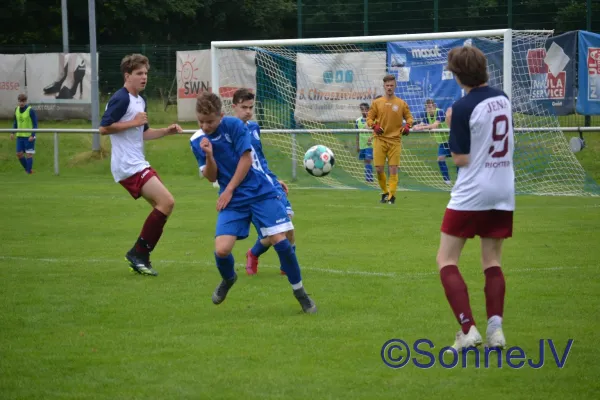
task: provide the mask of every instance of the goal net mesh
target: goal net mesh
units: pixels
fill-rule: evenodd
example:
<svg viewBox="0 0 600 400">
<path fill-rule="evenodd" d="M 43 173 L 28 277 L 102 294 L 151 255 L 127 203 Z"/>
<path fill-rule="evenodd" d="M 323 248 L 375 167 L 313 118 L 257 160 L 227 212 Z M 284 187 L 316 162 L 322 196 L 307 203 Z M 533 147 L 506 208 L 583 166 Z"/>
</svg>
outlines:
<svg viewBox="0 0 600 400">
<path fill-rule="evenodd" d="M 248 85 L 248 66 L 240 62 L 240 52 L 251 59 L 256 97 L 255 119 L 261 127 L 263 146 L 271 169 L 281 178 L 301 187 L 324 187 L 344 189 L 379 189 L 375 174 L 359 156 L 359 133 L 370 134 L 356 129 L 356 120 L 361 117 L 360 104 L 371 104 L 376 97 L 383 94 L 383 75 L 392 74 L 397 78 L 396 95 L 407 102 L 416 124 L 426 119 L 425 102 L 431 98 L 442 113 L 464 94 L 446 68 L 448 51 L 455 46 L 470 45 L 479 48 L 488 58 L 489 85 L 503 90 L 504 74 L 503 60 L 504 36 L 448 39 L 370 43 L 305 45 L 287 46 L 278 44 L 218 49 L 219 83 L 220 94 L 230 97 L 234 89 Z M 511 87 L 515 129 L 515 147 L 514 162 L 517 192 L 546 195 L 585 195 L 600 193 L 599 187 L 587 174 L 572 152 L 550 101 L 538 101 L 535 91 L 547 90 L 531 79 L 530 71 L 544 65 L 544 47 L 550 32 L 513 31 L 512 48 Z M 398 190 L 451 190 L 451 186 L 444 181 L 438 159 L 440 147 L 447 138 L 447 132 L 413 131 L 402 142 Z M 323 144 L 335 153 L 335 168 L 328 177 L 315 178 L 303 170 L 304 151 L 316 144 Z M 455 182 L 457 170 L 449 156 L 446 160 L 451 182 Z M 227 113 L 232 113 L 231 102 L 224 102 Z"/>
</svg>

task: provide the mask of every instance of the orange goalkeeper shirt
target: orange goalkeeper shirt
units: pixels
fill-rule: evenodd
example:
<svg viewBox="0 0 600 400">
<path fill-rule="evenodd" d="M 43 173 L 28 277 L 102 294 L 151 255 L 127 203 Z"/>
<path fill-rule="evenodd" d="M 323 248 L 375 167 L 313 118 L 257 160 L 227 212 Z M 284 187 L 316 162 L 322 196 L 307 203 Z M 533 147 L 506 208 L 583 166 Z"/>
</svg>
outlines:
<svg viewBox="0 0 600 400">
<path fill-rule="evenodd" d="M 407 103 L 395 95 L 389 100 L 384 96 L 373 101 L 367 117 L 367 126 L 372 127 L 377 122 L 384 131 L 382 135 L 376 135 L 374 136 L 389 142 L 401 142 L 401 129 L 403 125 L 403 119 L 411 128 L 413 124 L 413 118 Z"/>
</svg>

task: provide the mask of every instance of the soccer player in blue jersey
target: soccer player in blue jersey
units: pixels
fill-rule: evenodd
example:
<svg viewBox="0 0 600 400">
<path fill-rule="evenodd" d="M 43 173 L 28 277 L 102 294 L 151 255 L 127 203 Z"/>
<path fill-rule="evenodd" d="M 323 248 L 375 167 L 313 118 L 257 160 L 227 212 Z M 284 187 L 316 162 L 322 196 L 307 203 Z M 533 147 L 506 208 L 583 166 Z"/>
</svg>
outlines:
<svg viewBox="0 0 600 400">
<path fill-rule="evenodd" d="M 38 128 L 37 116 L 33 108 L 27 104 L 27 94 L 19 94 L 18 99 L 18 106 L 15 110 L 13 125 L 13 129 L 19 129 L 22 131 L 16 132 L 17 141 L 16 146 L 16 155 L 27 174 L 32 174 L 33 158 L 33 154 L 35 154 L 35 143 L 36 139 L 35 132 L 28 130 Z M 15 138 L 15 133 L 10 133 L 11 140 Z"/>
<path fill-rule="evenodd" d="M 262 144 L 260 134 L 260 128 L 257 122 L 250 120 L 253 116 L 255 96 L 249 89 L 241 88 L 234 93 L 232 100 L 235 116 L 240 119 L 246 124 L 251 136 L 251 144 L 261 164 L 263 171 L 271 178 L 274 185 L 277 190 L 279 199 L 285 208 L 288 216 L 291 220 L 294 214 L 291 204 L 287 197 L 288 189 L 287 185 L 282 181 L 269 169 L 268 164 L 262 148 Z M 257 273 L 259 257 L 271 247 L 271 243 L 269 238 L 263 236 L 258 228 L 258 239 L 254 245 L 246 254 L 246 270 L 248 275 L 253 275 Z M 286 236 L 295 252 L 295 241 L 294 228 L 286 232 Z M 285 271 L 280 267 L 280 272 L 284 275 Z"/>
<path fill-rule="evenodd" d="M 291 244 L 285 233 L 294 227 L 285 209 L 278 197 L 278 192 L 271 177 L 265 172 L 251 143 L 251 135 L 246 125 L 240 119 L 223 115 L 221 99 L 215 93 L 203 92 L 197 97 L 196 112 L 200 129 L 190 139 L 191 149 L 204 176 L 211 182 L 218 181 L 220 186 L 219 195 L 216 206 L 218 213 L 215 240 L 215 260 L 222 279 L 212 295 L 213 304 L 221 304 L 238 278 L 234 268 L 234 258 L 231 253 L 236 241 L 248 237 L 251 222 L 255 225 L 264 237 L 268 237 L 278 255 L 282 268 L 285 272 L 292 287 L 293 293 L 305 313 L 315 313 L 317 309 L 315 304 L 306 292 L 303 286 L 299 264 Z"/>
</svg>

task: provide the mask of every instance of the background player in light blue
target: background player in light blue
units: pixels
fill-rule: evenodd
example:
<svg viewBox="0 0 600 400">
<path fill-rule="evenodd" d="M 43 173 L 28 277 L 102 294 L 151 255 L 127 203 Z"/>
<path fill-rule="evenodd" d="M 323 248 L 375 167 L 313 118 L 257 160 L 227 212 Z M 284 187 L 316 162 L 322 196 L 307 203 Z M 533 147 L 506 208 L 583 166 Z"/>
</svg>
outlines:
<svg viewBox="0 0 600 400">
<path fill-rule="evenodd" d="M 249 89 L 241 88 L 234 93 L 232 100 L 232 106 L 236 117 L 242 120 L 246 125 L 250 133 L 251 140 L 251 144 L 259 159 L 263 170 L 267 175 L 271 177 L 274 185 L 277 190 L 279 199 L 284 206 L 288 216 L 291 220 L 294 214 L 291 204 L 287 197 L 288 189 L 286 184 L 282 181 L 269 169 L 267 160 L 263 152 L 260 134 L 260 128 L 257 122 L 251 120 L 254 110 L 255 96 Z M 257 273 L 259 257 L 271 247 L 271 243 L 269 239 L 264 237 L 258 229 L 258 239 L 254 245 L 246 254 L 246 270 L 249 275 L 253 275 Z M 286 232 L 286 236 L 290 242 L 295 252 L 295 243 L 294 228 Z M 281 274 L 285 274 L 285 271 L 280 267 Z"/>
<path fill-rule="evenodd" d="M 248 237 L 251 222 L 264 236 L 269 238 L 279 257 L 280 262 L 293 289 L 293 293 L 305 313 L 315 313 L 317 309 L 315 304 L 305 291 L 302 282 L 300 268 L 294 251 L 285 233 L 294 227 L 278 197 L 278 193 L 270 176 L 265 173 L 254 149 L 251 144 L 250 134 L 246 126 L 240 119 L 233 117 L 223 117 L 221 99 L 214 93 L 204 92 L 198 96 L 196 107 L 197 120 L 201 129 L 192 136 L 190 145 L 204 176 L 211 182 L 218 181 L 220 188 L 216 207 L 218 212 L 215 243 L 215 260 L 222 279 L 212 295 L 213 304 L 221 304 L 238 278 L 234 268 L 234 258 L 231 253 L 236 241 Z"/>
</svg>

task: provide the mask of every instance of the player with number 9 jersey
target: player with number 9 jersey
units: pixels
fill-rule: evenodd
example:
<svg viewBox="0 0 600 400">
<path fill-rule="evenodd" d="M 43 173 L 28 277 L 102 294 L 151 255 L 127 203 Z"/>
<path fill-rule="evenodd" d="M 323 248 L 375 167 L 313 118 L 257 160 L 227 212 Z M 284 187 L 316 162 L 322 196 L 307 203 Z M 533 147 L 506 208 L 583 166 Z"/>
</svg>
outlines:
<svg viewBox="0 0 600 400">
<path fill-rule="evenodd" d="M 506 285 L 501 266 L 503 240 L 512 236 L 513 222 L 513 212 L 515 208 L 515 176 L 513 163 L 514 135 L 511 103 L 506 93 L 488 85 L 489 76 L 487 59 L 484 53 L 476 47 L 467 45 L 454 48 L 448 53 L 448 70 L 452 72 L 457 82 L 468 94 L 454 103 L 451 110 L 449 146 L 454 162 L 459 168 L 458 176 L 442 221 L 440 243 L 436 259 L 444 292 L 460 328 L 452 346 L 455 351 L 483 344 L 483 339 L 477 328 L 471 307 L 467 287 L 458 266 L 462 250 L 467 240 L 476 236 L 480 236 L 482 269 L 485 276 L 484 290 L 486 302 L 487 322 L 486 336 L 488 348 L 504 348 L 506 344 L 502 326 Z"/>
<path fill-rule="evenodd" d="M 458 178 L 453 188 L 448 209 L 476 211 L 483 210 L 496 210 L 513 211 L 515 207 L 515 177 L 513 165 L 514 139 L 511 103 L 503 91 L 487 86 L 472 88 L 469 94 L 456 102 L 452 108 L 452 119 L 449 142 L 450 152 L 457 154 L 468 154 L 470 159 L 467 165 L 460 168 Z"/>
</svg>

